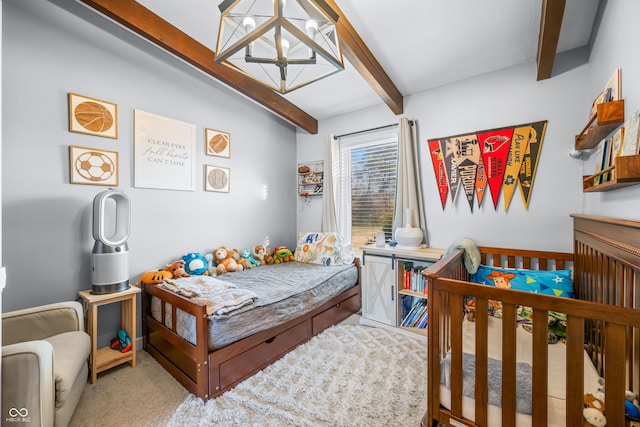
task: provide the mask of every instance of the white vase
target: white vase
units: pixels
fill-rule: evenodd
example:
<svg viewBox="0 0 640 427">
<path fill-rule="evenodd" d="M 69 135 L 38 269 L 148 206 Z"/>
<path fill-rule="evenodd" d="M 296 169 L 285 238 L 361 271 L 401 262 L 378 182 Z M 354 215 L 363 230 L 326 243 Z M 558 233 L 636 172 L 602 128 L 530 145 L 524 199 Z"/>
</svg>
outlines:
<svg viewBox="0 0 640 427">
<path fill-rule="evenodd" d="M 395 232 L 395 239 L 398 244 L 398 247 L 405 248 L 420 248 L 423 238 L 422 229 L 412 226 L 412 210 L 407 208 L 405 211 L 405 227 L 398 227 Z"/>
</svg>

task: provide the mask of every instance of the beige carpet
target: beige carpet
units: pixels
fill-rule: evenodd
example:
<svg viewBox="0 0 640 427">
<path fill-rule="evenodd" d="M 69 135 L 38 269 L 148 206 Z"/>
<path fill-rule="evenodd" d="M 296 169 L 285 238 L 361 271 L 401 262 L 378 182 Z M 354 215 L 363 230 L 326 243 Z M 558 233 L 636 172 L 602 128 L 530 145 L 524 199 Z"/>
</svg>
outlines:
<svg viewBox="0 0 640 427">
<path fill-rule="evenodd" d="M 256 425 L 265 426 L 393 426 L 418 425 L 425 409 L 426 377 L 426 346 L 424 341 L 389 331 L 358 325 L 358 316 L 352 316 L 338 326 L 331 328 L 220 397 L 205 403 L 190 394 L 144 351 L 138 352 L 138 362 L 135 370 L 126 365 L 101 373 L 95 385 L 87 385 L 70 426 L 117 426 L 124 425 L 147 426 L 194 426 L 199 425 L 234 426 Z"/>
</svg>

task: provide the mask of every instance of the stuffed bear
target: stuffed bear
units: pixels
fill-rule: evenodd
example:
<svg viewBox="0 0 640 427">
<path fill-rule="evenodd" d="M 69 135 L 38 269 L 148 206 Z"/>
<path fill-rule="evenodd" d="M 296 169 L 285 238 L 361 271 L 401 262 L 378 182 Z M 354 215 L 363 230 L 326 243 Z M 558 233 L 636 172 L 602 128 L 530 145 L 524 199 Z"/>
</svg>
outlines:
<svg viewBox="0 0 640 427">
<path fill-rule="evenodd" d="M 207 266 L 207 262 L 205 258 L 198 252 L 191 252 L 193 253 L 188 253 L 183 256 L 182 259 L 185 263 L 185 271 L 190 275 L 208 275 Z"/>
<path fill-rule="evenodd" d="M 265 257 L 266 253 L 266 249 L 265 246 L 261 245 L 257 245 L 252 248 L 251 252 L 253 256 L 261 265 L 265 265 L 266 263 Z"/>
<path fill-rule="evenodd" d="M 247 249 L 245 249 L 240 252 L 240 255 L 241 259 L 247 260 L 250 266 L 249 268 L 251 268 L 256 267 L 261 265 L 259 261 L 254 258 L 251 252 L 251 250 Z"/>
<path fill-rule="evenodd" d="M 170 264 L 165 265 L 165 269 L 173 274 L 173 278 L 187 277 L 191 276 L 186 272 L 185 267 L 185 261 L 181 259 L 175 261 Z"/>
<path fill-rule="evenodd" d="M 234 258 L 234 253 L 223 246 L 216 249 L 213 253 L 214 259 L 217 263 L 216 270 L 217 275 L 221 275 L 227 272 L 243 271 L 243 267 L 240 263 L 239 265 Z"/>
<path fill-rule="evenodd" d="M 275 262 L 273 263 L 278 264 L 282 262 L 287 262 L 292 261 L 294 260 L 294 256 L 293 254 L 287 247 L 283 246 L 279 246 L 274 249 L 273 257 Z"/>
</svg>

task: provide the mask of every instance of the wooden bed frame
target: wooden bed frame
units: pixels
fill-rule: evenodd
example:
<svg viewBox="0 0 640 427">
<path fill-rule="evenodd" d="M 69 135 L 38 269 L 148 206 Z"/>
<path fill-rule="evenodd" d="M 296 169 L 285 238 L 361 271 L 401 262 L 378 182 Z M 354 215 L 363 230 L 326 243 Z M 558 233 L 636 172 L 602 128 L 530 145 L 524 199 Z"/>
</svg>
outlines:
<svg viewBox="0 0 640 427">
<path fill-rule="evenodd" d="M 357 258 L 354 262 L 358 270 L 357 281 L 355 286 L 348 289 L 315 309 L 287 322 L 259 332 L 214 351 L 208 350 L 208 321 L 205 305 L 194 302 L 177 294 L 151 284 L 144 284 L 142 295 L 143 344 L 146 351 L 151 355 L 189 391 L 205 401 L 221 394 L 273 362 L 330 326 L 339 322 L 359 311 L 361 306 L 360 262 Z M 164 324 L 166 303 L 170 305 L 171 319 L 176 319 L 176 309 L 178 308 L 194 316 L 196 320 L 196 345 L 192 344 L 178 335 L 175 328 L 175 321 L 169 326 Z M 151 297 L 156 297 L 162 300 L 162 323 L 154 319 L 151 313 Z"/>
<path fill-rule="evenodd" d="M 487 312 L 488 299 L 503 302 L 503 324 L 516 324 L 516 305 L 526 305 L 534 308 L 533 343 L 532 426 L 547 426 L 547 311 L 567 313 L 566 425 L 582 426 L 584 389 L 583 379 L 584 365 L 583 351 L 586 349 L 598 372 L 605 380 L 606 403 L 605 412 L 608 426 L 625 426 L 624 402 L 625 390 L 640 391 L 640 222 L 572 214 L 574 221 L 574 254 L 481 247 L 482 263 L 496 266 L 539 269 L 560 269 L 573 267 L 576 299 L 560 298 L 470 283 L 463 261 L 463 251 L 459 249 L 443 258 L 424 272 L 429 281 L 428 374 L 427 409 L 422 426 L 434 426 L 439 422 L 446 425 L 488 426 L 487 359 L 487 316 L 476 316 L 475 396 L 475 421 L 463 418 L 462 411 L 462 344 L 463 297 L 476 296 L 477 313 Z M 516 415 L 516 341 L 516 326 L 502 329 L 502 425 L 515 425 Z M 440 405 L 440 361 L 451 351 L 451 410 Z"/>
</svg>

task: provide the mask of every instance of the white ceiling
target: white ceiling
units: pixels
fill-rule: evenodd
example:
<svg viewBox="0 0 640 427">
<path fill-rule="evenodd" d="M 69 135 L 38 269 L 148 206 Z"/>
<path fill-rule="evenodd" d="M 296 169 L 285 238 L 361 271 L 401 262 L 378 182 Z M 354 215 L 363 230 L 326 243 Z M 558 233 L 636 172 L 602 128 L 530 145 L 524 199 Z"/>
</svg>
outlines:
<svg viewBox="0 0 640 427">
<path fill-rule="evenodd" d="M 489 72 L 536 60 L 542 0 L 335 0 L 338 5 L 399 90 L 405 96 Z M 286 95 L 289 100 L 317 119 L 321 119 L 380 104 L 382 100 L 345 59 L 345 71 L 336 74 Z M 220 14 L 217 6 L 221 0 L 137 0 L 142 4 L 214 51 Z M 567 0 L 558 49 L 559 53 L 587 45 L 593 28 L 599 0 Z"/>
</svg>

